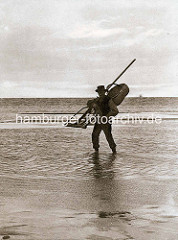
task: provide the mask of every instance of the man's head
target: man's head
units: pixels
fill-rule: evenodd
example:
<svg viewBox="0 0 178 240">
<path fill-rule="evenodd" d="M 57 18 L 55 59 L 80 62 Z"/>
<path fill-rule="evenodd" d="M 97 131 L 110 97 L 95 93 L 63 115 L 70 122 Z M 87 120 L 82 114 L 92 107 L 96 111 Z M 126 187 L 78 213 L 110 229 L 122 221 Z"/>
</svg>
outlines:
<svg viewBox="0 0 178 240">
<path fill-rule="evenodd" d="M 105 95 L 105 94 L 107 91 L 104 86 L 105 85 L 99 85 L 95 91 L 97 92 L 100 97 Z"/>
</svg>

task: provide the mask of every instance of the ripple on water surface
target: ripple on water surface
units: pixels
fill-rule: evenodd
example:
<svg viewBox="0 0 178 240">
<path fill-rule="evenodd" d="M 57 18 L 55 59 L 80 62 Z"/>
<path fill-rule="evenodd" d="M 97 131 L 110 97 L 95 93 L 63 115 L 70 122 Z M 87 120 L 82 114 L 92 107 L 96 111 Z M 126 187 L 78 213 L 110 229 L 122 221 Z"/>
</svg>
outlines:
<svg viewBox="0 0 178 240">
<path fill-rule="evenodd" d="M 75 178 L 80 177 L 89 178 L 93 176 L 123 178 L 138 177 L 158 177 L 162 178 L 166 177 L 175 178 L 177 173 L 178 161 L 176 160 L 177 154 L 176 146 L 178 145 L 176 124 L 165 122 L 159 125 L 129 125 L 126 127 L 115 126 L 113 132 L 117 145 L 117 154 L 113 155 L 110 150 L 102 133 L 101 138 L 101 148 L 99 154 L 93 153 L 91 142 L 91 137 L 92 127 L 85 130 L 58 128 L 52 129 L 48 128 L 38 129 L 5 129 L 1 130 L 1 138 L 0 142 L 1 148 L 0 158 L 1 166 L 1 174 L 6 175 L 17 175 L 33 177 L 68 177 Z"/>
</svg>

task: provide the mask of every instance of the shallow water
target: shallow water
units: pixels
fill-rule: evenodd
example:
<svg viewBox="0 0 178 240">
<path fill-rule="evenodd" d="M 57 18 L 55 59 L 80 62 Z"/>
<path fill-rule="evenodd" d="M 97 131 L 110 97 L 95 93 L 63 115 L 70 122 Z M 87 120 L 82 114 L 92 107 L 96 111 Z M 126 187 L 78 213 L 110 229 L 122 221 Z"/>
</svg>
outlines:
<svg viewBox="0 0 178 240">
<path fill-rule="evenodd" d="M 66 99 L 58 98 L 18 98 L 12 99 L 0 98 L 0 110 L 1 114 L 0 117 L 0 121 L 9 120 L 15 120 L 16 114 L 33 112 L 38 113 L 40 112 L 45 113 L 61 113 L 76 112 L 82 107 L 86 106 L 88 99 L 84 98 L 76 98 L 72 99 L 70 98 Z M 160 113 L 171 112 L 178 113 L 178 98 L 138 98 L 139 97 L 131 98 L 127 97 L 123 102 L 118 108 L 119 108 L 120 113 L 125 112 L 123 113 L 157 112 L 162 112 Z"/>
<path fill-rule="evenodd" d="M 164 178 L 177 178 L 177 171 L 178 163 L 177 158 L 178 152 L 177 148 L 178 144 L 177 134 L 178 136 L 177 122 L 166 122 L 159 124 L 130 124 L 113 126 L 113 133 L 117 146 L 118 153 L 114 156 L 111 153 L 103 134 L 101 136 L 101 148 L 98 156 L 92 153 L 91 137 L 92 127 L 85 129 L 62 128 L 57 126 L 58 125 L 46 128 L 32 128 L 6 129 L 1 129 L 0 145 L 1 149 L 0 155 L 1 161 L 1 175 L 36 177 L 46 177 L 55 178 L 60 177 L 75 178 L 93 178 L 95 173 L 95 168 L 97 167 L 97 174 L 101 173 L 106 177 L 113 174 L 116 179 L 121 178 L 141 177 Z"/>
<path fill-rule="evenodd" d="M 117 146 L 117 154 L 112 154 L 102 133 L 101 137 L 101 146 L 99 154 L 93 153 L 91 142 L 92 126 L 85 129 L 64 128 L 60 125 L 47 125 L 1 124 L 0 129 L 0 237 L 7 236 L 15 240 L 54 240 L 63 239 L 116 240 L 148 240 L 152 239 L 159 240 L 176 240 L 178 235 L 177 227 L 178 223 L 178 151 L 178 135 L 177 120 L 165 120 L 160 124 L 149 124 L 145 122 L 141 124 L 120 124 L 113 126 L 113 133 Z"/>
</svg>

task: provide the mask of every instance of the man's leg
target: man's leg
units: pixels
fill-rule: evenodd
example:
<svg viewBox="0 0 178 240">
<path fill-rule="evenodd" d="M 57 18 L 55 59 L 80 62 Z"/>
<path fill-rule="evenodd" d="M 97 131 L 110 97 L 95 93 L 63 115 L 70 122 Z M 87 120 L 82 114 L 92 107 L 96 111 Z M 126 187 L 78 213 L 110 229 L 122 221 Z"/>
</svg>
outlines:
<svg viewBox="0 0 178 240">
<path fill-rule="evenodd" d="M 105 135 L 110 147 L 114 153 L 115 151 L 116 153 L 116 144 L 115 143 L 111 132 L 112 130 L 111 124 L 103 124 L 102 127 L 103 130 Z"/>
<path fill-rule="evenodd" d="M 97 151 L 99 147 L 99 136 L 101 132 L 102 129 L 101 124 L 98 124 L 96 123 L 93 130 L 92 137 L 93 148 Z"/>
</svg>

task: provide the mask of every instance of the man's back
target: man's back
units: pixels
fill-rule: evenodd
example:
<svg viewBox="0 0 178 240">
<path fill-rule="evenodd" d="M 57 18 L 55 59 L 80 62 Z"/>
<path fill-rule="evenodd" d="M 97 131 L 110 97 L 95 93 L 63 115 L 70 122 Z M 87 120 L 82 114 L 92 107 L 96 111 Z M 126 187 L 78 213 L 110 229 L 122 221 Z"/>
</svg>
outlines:
<svg viewBox="0 0 178 240">
<path fill-rule="evenodd" d="M 99 114 L 101 116 L 105 116 L 109 117 L 110 116 L 116 116 L 118 113 L 119 112 L 116 105 L 113 101 L 109 96 L 106 95 L 102 97 L 99 97 L 96 99 L 94 107 L 95 109 L 96 114 Z"/>
</svg>

